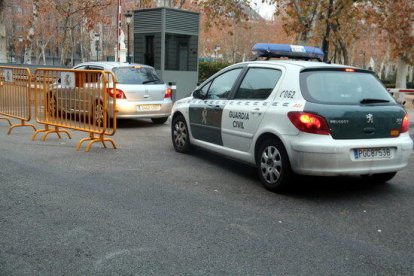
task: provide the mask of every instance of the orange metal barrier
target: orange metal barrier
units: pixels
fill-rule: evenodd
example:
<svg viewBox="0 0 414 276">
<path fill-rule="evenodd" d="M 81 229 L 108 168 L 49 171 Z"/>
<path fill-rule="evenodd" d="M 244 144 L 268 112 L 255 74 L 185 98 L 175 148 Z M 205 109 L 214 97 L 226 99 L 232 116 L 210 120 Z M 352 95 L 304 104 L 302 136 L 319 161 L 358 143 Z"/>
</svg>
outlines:
<svg viewBox="0 0 414 276">
<path fill-rule="evenodd" d="M 31 103 L 30 99 L 31 83 L 31 75 L 29 69 L 25 68 L 7 67 L 0 66 L 0 115 L 7 116 L 7 117 L 1 117 L 0 120 L 7 120 L 10 126 L 8 132 L 9 135 L 13 129 L 17 127 L 23 127 L 27 126 L 37 130 L 32 124 L 25 123 L 31 120 Z M 12 118 L 20 120 L 20 124 L 12 124 L 8 117 Z"/>
<path fill-rule="evenodd" d="M 88 152 L 93 144 L 99 142 L 106 148 L 105 141 L 110 142 L 115 149 L 116 145 L 113 139 L 107 137 L 115 134 L 116 130 L 116 97 L 112 97 L 116 94 L 116 79 L 113 73 L 109 72 L 94 70 L 76 70 L 54 69 L 37 69 L 35 72 L 35 88 L 36 92 L 35 103 L 36 121 L 40 124 L 46 125 L 44 129 L 36 131 L 32 137 L 33 141 L 39 133 L 43 133 L 41 140 L 44 142 L 49 134 L 54 133 L 61 139 L 61 133 L 65 133 L 70 139 L 71 137 L 67 129 L 77 130 L 89 133 L 88 137 L 80 140 L 77 144 L 77 150 L 80 150 L 83 143 L 89 141 L 84 151 Z"/>
</svg>

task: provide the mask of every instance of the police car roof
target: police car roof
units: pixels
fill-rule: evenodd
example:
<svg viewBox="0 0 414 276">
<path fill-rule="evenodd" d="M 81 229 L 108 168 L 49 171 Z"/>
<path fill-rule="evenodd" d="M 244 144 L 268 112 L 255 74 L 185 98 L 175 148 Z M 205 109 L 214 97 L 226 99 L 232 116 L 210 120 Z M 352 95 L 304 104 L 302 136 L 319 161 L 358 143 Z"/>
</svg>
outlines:
<svg viewBox="0 0 414 276">
<path fill-rule="evenodd" d="M 296 66 L 304 68 L 322 68 L 320 67 L 329 68 L 334 68 L 332 67 L 339 68 L 337 67 L 344 68 L 353 68 L 357 69 L 357 67 L 344 65 L 342 64 L 331 64 L 322 62 L 312 61 L 291 60 L 268 60 L 264 61 L 260 60 L 259 61 L 255 61 L 243 62 L 246 64 L 266 64 L 285 65 L 289 65 Z"/>
</svg>

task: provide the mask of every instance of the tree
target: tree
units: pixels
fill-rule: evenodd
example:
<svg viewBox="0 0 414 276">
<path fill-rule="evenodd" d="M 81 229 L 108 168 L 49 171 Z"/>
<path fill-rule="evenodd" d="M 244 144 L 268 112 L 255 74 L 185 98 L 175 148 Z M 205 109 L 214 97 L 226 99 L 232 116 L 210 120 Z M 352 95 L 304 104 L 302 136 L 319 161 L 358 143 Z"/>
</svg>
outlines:
<svg viewBox="0 0 414 276">
<path fill-rule="evenodd" d="M 276 4 L 278 4 L 277 15 L 282 17 L 282 25 L 284 29 L 287 34 L 295 36 L 295 44 L 304 44 L 308 43 L 312 36 L 312 30 L 314 29 L 315 23 L 319 9 L 320 5 L 320 1 L 318 0 L 300 1 L 302 0 L 275 0 Z"/>
<path fill-rule="evenodd" d="M 6 32 L 6 27 L 4 23 L 4 14 L 5 4 L 5 0 L 0 0 L 0 63 L 3 63 L 7 62 L 7 51 Z"/>
<path fill-rule="evenodd" d="M 406 79 L 408 72 L 408 65 L 414 63 L 414 1 L 398 0 L 371 0 L 372 4 L 370 16 L 372 16 L 373 23 L 377 24 L 380 32 L 385 32 L 389 44 L 392 57 L 397 60 L 397 74 L 396 87 L 401 88 L 406 88 Z"/>
<path fill-rule="evenodd" d="M 60 17 L 61 25 L 59 28 L 61 30 L 60 34 L 60 38 L 62 46 L 61 55 L 61 64 L 67 64 L 67 56 L 71 50 L 71 64 L 73 65 L 74 54 L 76 45 L 76 33 L 80 33 L 83 27 L 90 30 L 99 23 L 102 18 L 101 13 L 104 9 L 113 4 L 113 0 L 91 0 L 87 1 L 79 0 L 45 0 L 50 2 L 51 5 Z"/>
</svg>

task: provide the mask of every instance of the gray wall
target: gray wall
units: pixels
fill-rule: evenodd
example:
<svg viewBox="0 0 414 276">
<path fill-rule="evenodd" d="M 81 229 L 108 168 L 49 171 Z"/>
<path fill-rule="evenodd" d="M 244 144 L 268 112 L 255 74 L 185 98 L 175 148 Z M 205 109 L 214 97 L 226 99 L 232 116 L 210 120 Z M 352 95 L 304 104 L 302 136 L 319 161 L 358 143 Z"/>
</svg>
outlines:
<svg viewBox="0 0 414 276">
<path fill-rule="evenodd" d="M 179 99 L 186 96 L 194 90 L 198 81 L 198 46 L 200 17 L 199 13 L 181 10 L 166 8 L 157 8 L 153 9 L 146 9 L 134 11 L 134 62 L 145 64 L 146 43 L 145 36 L 154 35 L 154 66 L 160 76 L 166 83 L 171 82 L 176 83 L 176 92 L 175 99 Z M 171 40 L 165 39 L 172 36 Z M 188 51 L 182 50 L 187 47 Z M 188 57 L 188 62 L 184 57 Z M 181 48 L 178 48 L 179 44 Z"/>
<path fill-rule="evenodd" d="M 176 100 L 189 96 L 190 93 L 196 88 L 198 79 L 198 73 L 196 72 L 188 71 L 184 72 L 178 71 L 164 71 L 162 75 L 162 79 L 168 84 L 170 82 L 175 82 L 176 84 L 176 92 L 174 96 L 175 101 Z M 160 75 L 161 75 L 161 72 L 157 71 Z"/>
</svg>

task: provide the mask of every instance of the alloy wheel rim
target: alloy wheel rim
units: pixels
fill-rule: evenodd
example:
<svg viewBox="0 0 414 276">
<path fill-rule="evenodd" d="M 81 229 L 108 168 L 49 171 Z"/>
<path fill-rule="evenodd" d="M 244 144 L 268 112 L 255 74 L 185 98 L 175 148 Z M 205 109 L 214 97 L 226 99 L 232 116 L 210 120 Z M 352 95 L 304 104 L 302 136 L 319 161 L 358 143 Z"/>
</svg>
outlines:
<svg viewBox="0 0 414 276">
<path fill-rule="evenodd" d="M 54 97 L 50 97 L 49 102 L 49 113 L 50 115 L 54 115 L 56 110 L 56 101 Z"/>
<path fill-rule="evenodd" d="M 263 151 L 261 157 L 261 164 L 260 162 L 261 172 L 263 177 L 267 183 L 271 184 L 275 184 L 279 179 L 281 175 L 282 167 L 282 160 L 281 155 L 277 148 L 274 146 L 267 146 Z"/>
<path fill-rule="evenodd" d="M 185 144 L 187 140 L 187 130 L 185 125 L 183 121 L 179 121 L 175 124 L 173 133 L 174 137 L 174 142 L 176 146 L 180 147 L 184 147 Z"/>
<path fill-rule="evenodd" d="M 99 105 L 96 105 L 95 110 L 95 120 L 97 124 L 102 124 L 103 122 L 103 118 L 104 114 L 102 105 L 101 104 L 97 104 Z"/>
</svg>

